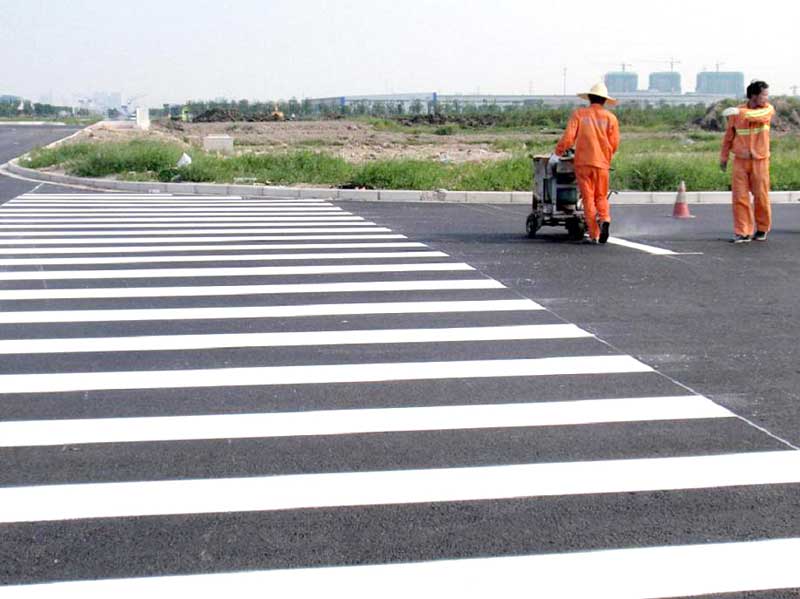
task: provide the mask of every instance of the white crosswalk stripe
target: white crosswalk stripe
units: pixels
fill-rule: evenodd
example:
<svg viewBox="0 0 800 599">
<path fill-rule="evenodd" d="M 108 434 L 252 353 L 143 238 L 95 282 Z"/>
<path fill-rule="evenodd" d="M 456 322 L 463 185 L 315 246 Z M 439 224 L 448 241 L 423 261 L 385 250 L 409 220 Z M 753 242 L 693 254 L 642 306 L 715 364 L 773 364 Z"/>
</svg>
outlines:
<svg viewBox="0 0 800 599">
<path fill-rule="evenodd" d="M 732 413 L 701 396 L 608 399 L 524 404 L 491 404 L 487 405 L 319 411 L 309 412 L 198 416 L 34 421 L 0 423 L 0 447 L 13 447 L 169 440 L 327 435 L 404 431 L 522 427 L 613 422 L 634 422 L 640 420 L 674 420 L 733 417 Z"/>
<path fill-rule="evenodd" d="M 769 590 L 800 586 L 795 563 L 800 541 L 777 526 L 793 519 L 794 504 L 782 494 L 800 484 L 800 452 L 787 449 L 722 406 L 665 378 L 642 360 L 622 353 L 468 264 L 386 227 L 379 208 L 354 215 L 324 198 L 286 199 L 122 193 L 28 194 L 0 205 L 0 463 L 13 465 L 0 473 L 0 597 L 32 597 L 257 596 L 264 594 L 378 596 L 436 595 L 643 598 Z M 737 510 L 765 512 L 763 524 L 736 526 Z"/>
</svg>

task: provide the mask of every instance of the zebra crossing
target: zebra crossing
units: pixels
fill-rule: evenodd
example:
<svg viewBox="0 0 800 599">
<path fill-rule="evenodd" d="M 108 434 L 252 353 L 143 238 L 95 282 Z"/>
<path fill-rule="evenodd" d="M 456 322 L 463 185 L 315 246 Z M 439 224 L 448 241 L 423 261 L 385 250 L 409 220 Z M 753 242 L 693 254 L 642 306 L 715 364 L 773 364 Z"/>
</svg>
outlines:
<svg viewBox="0 0 800 599">
<path fill-rule="evenodd" d="M 0 206 L 0 585 L 0 597 L 196 596 L 286 594 L 305 596 L 407 597 L 409 593 L 431 595 L 645 598 L 800 588 L 796 556 L 800 547 L 800 452 L 590 334 L 446 253 L 375 222 L 325 200 L 244 199 L 239 197 L 72 193 L 25 194 Z"/>
</svg>

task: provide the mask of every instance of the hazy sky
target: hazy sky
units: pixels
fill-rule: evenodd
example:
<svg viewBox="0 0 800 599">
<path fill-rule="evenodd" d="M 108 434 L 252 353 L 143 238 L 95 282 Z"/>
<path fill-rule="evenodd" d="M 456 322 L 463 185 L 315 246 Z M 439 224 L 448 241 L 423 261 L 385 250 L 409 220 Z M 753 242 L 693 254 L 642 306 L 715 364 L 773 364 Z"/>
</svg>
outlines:
<svg viewBox="0 0 800 599">
<path fill-rule="evenodd" d="M 721 70 L 742 70 L 747 80 L 758 77 L 769 81 L 772 93 L 790 93 L 791 85 L 800 85 L 799 4 L 766 2 L 610 0 L 606 2 L 511 0 L 45 0 L 0 0 L 0 93 L 22 94 L 35 100 L 51 91 L 56 99 L 69 94 L 88 94 L 94 91 L 121 91 L 124 98 L 145 93 L 148 105 L 218 97 L 258 99 L 397 92 L 490 93 L 562 93 L 563 69 L 567 69 L 566 92 L 584 91 L 607 70 L 618 70 L 623 61 L 639 74 L 639 87 L 646 88 L 648 72 L 669 69 L 668 58 L 679 59 L 684 91 L 694 90 L 696 72 L 722 62 Z"/>
</svg>

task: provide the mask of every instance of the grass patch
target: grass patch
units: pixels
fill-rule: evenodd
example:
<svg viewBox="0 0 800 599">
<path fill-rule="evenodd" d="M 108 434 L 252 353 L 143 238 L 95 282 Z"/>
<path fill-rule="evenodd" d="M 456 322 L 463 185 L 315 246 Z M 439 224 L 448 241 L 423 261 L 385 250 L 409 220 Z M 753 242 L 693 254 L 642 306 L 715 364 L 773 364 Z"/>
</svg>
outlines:
<svg viewBox="0 0 800 599">
<path fill-rule="evenodd" d="M 22 164 L 31 168 L 42 168 L 59 165 L 71 174 L 89 177 L 115 176 L 130 180 L 186 181 L 231 183 L 238 178 L 255 178 L 257 182 L 282 185 L 305 184 L 325 186 L 351 186 L 371 188 L 427 190 L 442 188 L 453 190 L 529 190 L 531 183 L 530 154 L 550 152 L 554 144 L 553 136 L 540 136 L 527 140 L 498 140 L 491 145 L 512 154 L 511 158 L 493 161 L 462 163 L 443 163 L 436 160 L 390 159 L 357 164 L 324 152 L 305 149 L 285 152 L 224 157 L 196 150 L 190 151 L 194 163 L 180 170 L 174 166 L 183 150 L 180 146 L 140 140 L 123 143 L 67 144 L 35 151 Z M 675 133 L 626 137 L 614 162 L 612 176 L 612 187 L 619 190 L 674 191 L 683 179 L 690 191 L 729 190 L 730 172 L 722 173 L 717 165 L 721 134 L 702 133 L 694 137 Z M 800 135 L 775 136 L 771 166 L 773 190 L 800 190 Z"/>
</svg>

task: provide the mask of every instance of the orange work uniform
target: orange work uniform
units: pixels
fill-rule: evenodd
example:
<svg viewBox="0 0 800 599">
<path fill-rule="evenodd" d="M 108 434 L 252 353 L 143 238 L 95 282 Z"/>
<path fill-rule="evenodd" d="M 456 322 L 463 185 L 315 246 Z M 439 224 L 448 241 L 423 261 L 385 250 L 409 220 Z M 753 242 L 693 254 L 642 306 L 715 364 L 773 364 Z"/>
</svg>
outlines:
<svg viewBox="0 0 800 599">
<path fill-rule="evenodd" d="M 581 108 L 574 111 L 554 153 L 560 156 L 570 147 L 575 146 L 575 172 L 583 203 L 584 212 L 590 237 L 596 240 L 599 236 L 598 216 L 601 222 L 610 222 L 610 209 L 608 204 L 609 172 L 611 161 L 619 146 L 619 124 L 615 115 L 597 103 Z"/>
<path fill-rule="evenodd" d="M 739 105 L 739 113 L 728 118 L 727 128 L 722 144 L 720 162 L 727 163 L 731 151 L 735 154 L 732 175 L 732 200 L 734 231 L 735 235 L 750 236 L 754 235 L 754 229 L 765 233 L 769 231 L 771 226 L 771 209 L 769 201 L 770 179 L 769 168 L 770 146 L 770 122 L 776 110 L 768 103 L 766 107 L 751 109 L 747 104 Z M 751 207 L 750 196 L 751 192 L 754 200 Z"/>
</svg>

